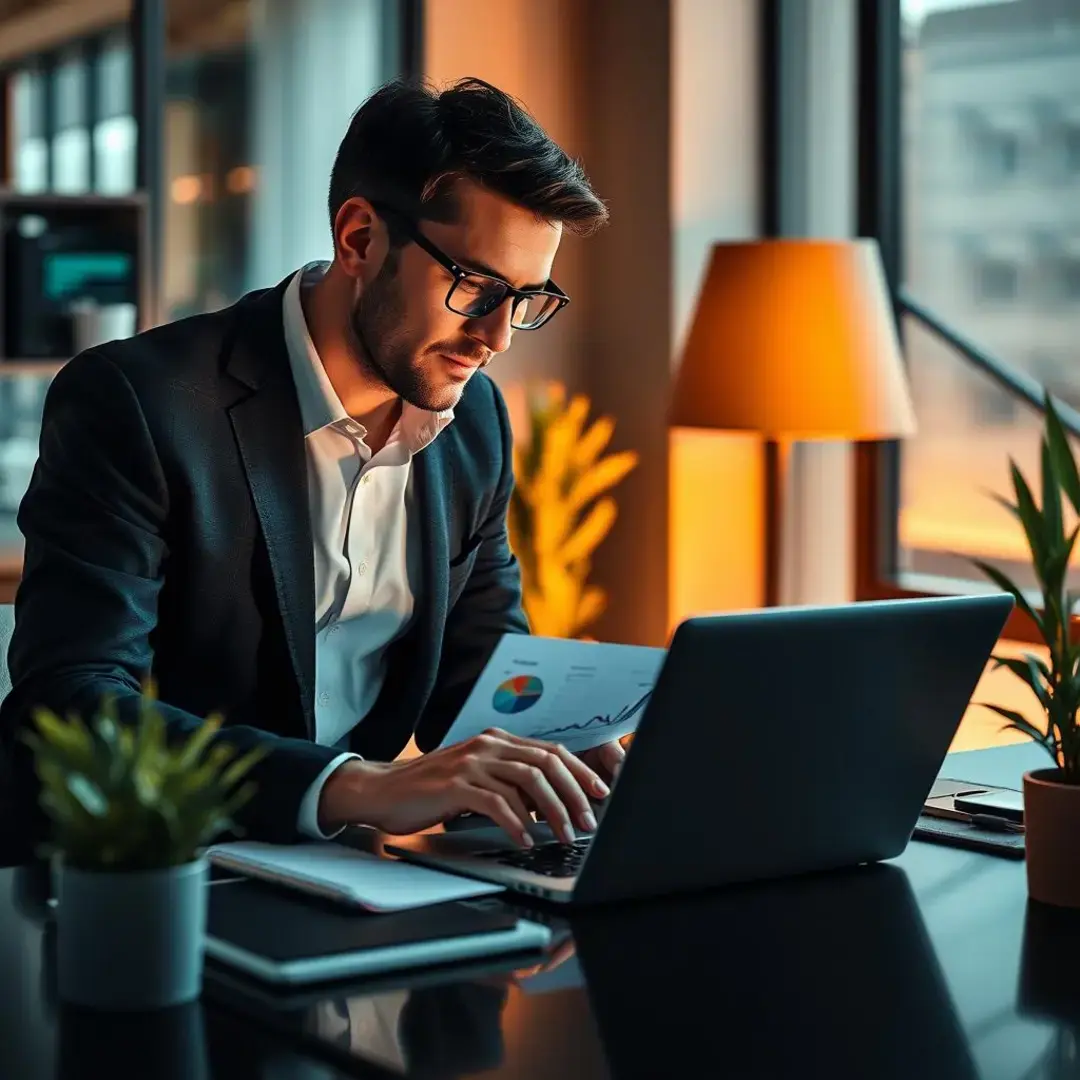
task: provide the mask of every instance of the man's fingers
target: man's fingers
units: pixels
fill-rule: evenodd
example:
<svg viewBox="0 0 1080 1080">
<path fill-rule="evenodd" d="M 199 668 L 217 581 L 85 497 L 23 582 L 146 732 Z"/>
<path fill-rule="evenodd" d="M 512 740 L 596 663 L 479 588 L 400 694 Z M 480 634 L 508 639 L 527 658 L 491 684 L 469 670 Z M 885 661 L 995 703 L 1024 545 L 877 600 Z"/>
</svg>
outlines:
<svg viewBox="0 0 1080 1080">
<path fill-rule="evenodd" d="M 517 842 L 526 847 L 532 846 L 533 841 L 527 830 L 527 822 L 531 820 L 520 801 L 520 797 L 511 791 L 504 795 L 501 791 L 490 788 L 471 785 L 463 791 L 463 798 L 466 808 L 489 817 Z M 515 811 L 512 801 L 519 803 L 520 809 Z"/>
<path fill-rule="evenodd" d="M 508 743 L 515 746 L 541 752 L 549 759 L 559 762 L 562 766 L 574 779 L 580 788 L 599 798 L 606 797 L 610 792 L 608 786 L 599 775 L 562 745 L 516 736 L 494 728 L 492 734 L 504 739 Z M 545 767 L 545 771 L 551 779 L 551 772 Z M 535 758 L 527 759 L 536 763 Z"/>
<path fill-rule="evenodd" d="M 586 831 L 594 831 L 596 824 L 586 790 L 578 778 L 580 770 L 569 767 L 550 746 L 521 745 L 512 750 L 513 759 L 542 772 L 562 805 L 569 813 L 571 822 Z M 595 776 L 586 766 L 582 766 L 587 776 Z"/>
<path fill-rule="evenodd" d="M 627 753 L 619 741 L 612 741 L 601 745 L 599 752 L 600 762 L 614 777 L 624 760 Z"/>
<path fill-rule="evenodd" d="M 492 763 L 491 770 L 493 775 L 512 784 L 527 795 L 536 806 L 539 813 L 553 829 L 563 843 L 571 843 L 575 839 L 569 812 L 543 771 L 540 767 L 519 761 L 506 760 Z"/>
</svg>

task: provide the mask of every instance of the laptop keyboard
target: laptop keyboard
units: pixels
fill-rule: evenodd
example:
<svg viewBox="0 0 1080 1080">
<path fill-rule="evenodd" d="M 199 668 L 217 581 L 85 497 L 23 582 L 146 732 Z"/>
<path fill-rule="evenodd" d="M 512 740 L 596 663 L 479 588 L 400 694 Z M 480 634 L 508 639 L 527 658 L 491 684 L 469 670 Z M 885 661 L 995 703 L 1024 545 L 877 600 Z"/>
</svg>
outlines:
<svg viewBox="0 0 1080 1080">
<path fill-rule="evenodd" d="M 554 842 L 542 843 L 531 849 L 514 849 L 489 851 L 476 854 L 508 866 L 551 877 L 573 877 L 578 873 L 592 838 L 587 836 L 569 844 Z"/>
</svg>

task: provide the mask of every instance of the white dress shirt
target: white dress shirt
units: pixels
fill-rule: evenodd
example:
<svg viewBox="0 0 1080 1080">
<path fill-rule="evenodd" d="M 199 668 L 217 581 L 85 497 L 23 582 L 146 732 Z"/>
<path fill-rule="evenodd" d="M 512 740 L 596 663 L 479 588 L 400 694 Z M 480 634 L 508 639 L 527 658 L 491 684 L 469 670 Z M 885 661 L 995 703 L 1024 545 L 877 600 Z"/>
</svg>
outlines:
<svg viewBox="0 0 1080 1080">
<path fill-rule="evenodd" d="M 340 746 L 373 706 L 384 681 L 388 647 L 407 630 L 413 615 L 420 554 L 415 505 L 410 480 L 412 456 L 428 445 L 453 418 L 453 411 L 429 412 L 403 403 L 400 418 L 382 449 L 372 455 L 363 426 L 349 417 L 324 370 L 309 334 L 300 293 L 322 275 L 326 264 L 312 264 L 297 272 L 286 289 L 283 304 L 284 334 L 298 397 L 305 440 L 315 584 L 314 632 L 316 636 L 315 739 L 321 745 Z M 345 752 L 332 761 L 309 788 L 301 804 L 298 827 L 307 836 L 325 838 L 318 825 L 318 801 L 327 777 L 345 760 L 359 756 Z"/>
</svg>

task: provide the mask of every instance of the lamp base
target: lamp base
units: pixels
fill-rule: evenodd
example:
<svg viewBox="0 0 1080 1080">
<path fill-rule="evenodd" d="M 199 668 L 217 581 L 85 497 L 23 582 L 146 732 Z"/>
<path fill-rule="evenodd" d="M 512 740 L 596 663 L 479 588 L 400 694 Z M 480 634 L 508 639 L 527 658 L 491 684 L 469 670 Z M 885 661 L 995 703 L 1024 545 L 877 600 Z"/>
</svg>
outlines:
<svg viewBox="0 0 1080 1080">
<path fill-rule="evenodd" d="M 764 480 L 763 484 L 764 504 L 764 549 L 763 604 L 767 607 L 775 607 L 781 603 L 783 552 L 783 521 L 788 473 L 790 465 L 791 441 L 765 438 L 763 444 Z"/>
</svg>

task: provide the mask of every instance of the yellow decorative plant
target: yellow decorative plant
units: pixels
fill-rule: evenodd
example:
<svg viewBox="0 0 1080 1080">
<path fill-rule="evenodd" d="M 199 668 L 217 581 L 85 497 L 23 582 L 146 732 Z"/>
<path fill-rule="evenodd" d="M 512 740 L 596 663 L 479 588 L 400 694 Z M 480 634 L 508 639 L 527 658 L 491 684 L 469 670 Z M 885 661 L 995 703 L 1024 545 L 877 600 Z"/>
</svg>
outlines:
<svg viewBox="0 0 1080 1080">
<path fill-rule="evenodd" d="M 605 610 L 607 598 L 603 588 L 589 583 L 592 554 L 611 530 L 617 515 L 617 504 L 609 492 L 637 465 L 637 454 L 630 450 L 601 456 L 613 436 L 614 420 L 603 415 L 585 427 L 592 404 L 584 394 L 568 397 L 562 384 L 550 383 L 529 393 L 529 429 L 527 439 L 515 447 L 515 486 L 509 512 L 510 543 L 521 564 L 525 610 L 533 633 L 543 636 L 577 638 Z"/>
</svg>

